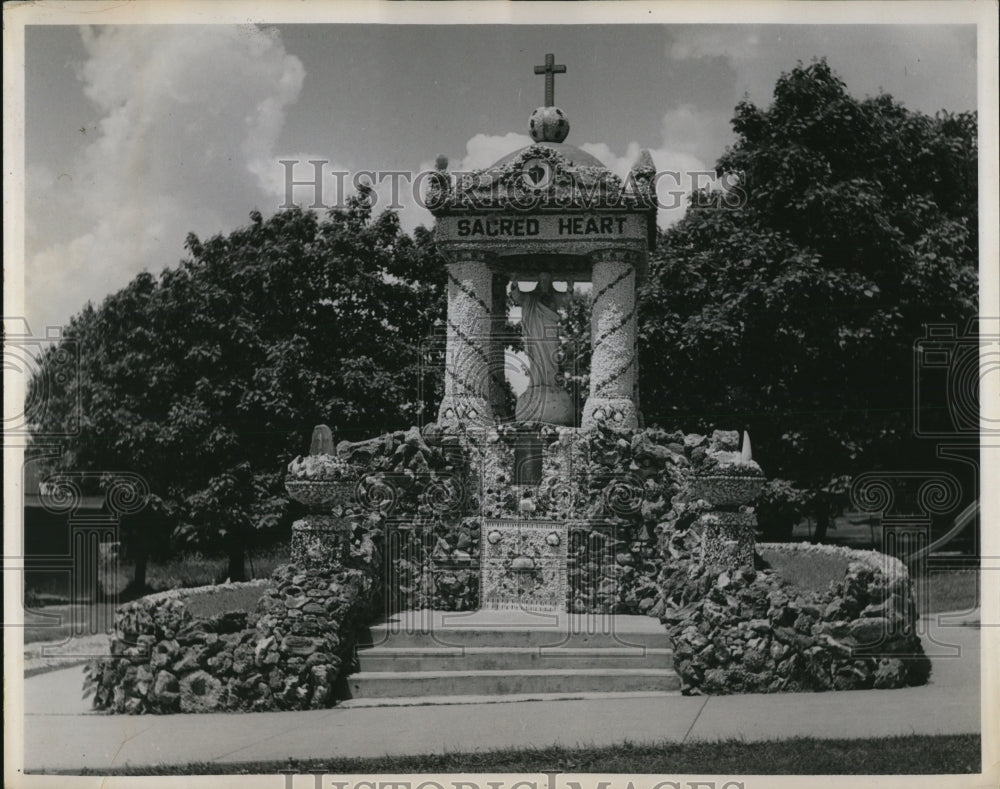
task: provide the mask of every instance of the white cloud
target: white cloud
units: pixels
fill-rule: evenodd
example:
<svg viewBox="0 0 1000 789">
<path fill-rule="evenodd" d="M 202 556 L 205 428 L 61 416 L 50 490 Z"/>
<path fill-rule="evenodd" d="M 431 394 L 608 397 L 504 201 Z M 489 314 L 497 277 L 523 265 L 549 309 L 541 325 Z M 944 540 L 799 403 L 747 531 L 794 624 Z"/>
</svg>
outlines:
<svg viewBox="0 0 1000 789">
<path fill-rule="evenodd" d="M 637 142 L 633 141 L 627 145 L 625 154 L 619 155 L 612 151 L 606 143 L 585 143 L 579 146 L 583 150 L 599 159 L 607 168 L 620 177 L 624 178 L 639 157 L 641 149 Z"/>
<path fill-rule="evenodd" d="M 760 38 L 756 31 L 730 27 L 704 26 L 700 27 L 683 27 L 667 45 L 667 53 L 674 60 L 682 60 L 706 57 L 724 57 L 735 61 L 751 59 L 759 52 Z"/>
<path fill-rule="evenodd" d="M 711 168 L 696 152 L 703 147 L 703 130 L 711 127 L 711 118 L 691 105 L 682 105 L 666 112 L 663 118 L 661 144 L 649 150 L 659 176 L 657 183 L 660 206 L 658 221 L 661 226 L 667 227 L 682 219 L 687 206 L 687 197 L 696 186 L 705 186 Z M 604 143 L 584 143 L 581 148 L 599 159 L 615 174 L 623 178 L 636 161 L 641 151 L 639 142 L 630 141 L 623 155 L 618 155 Z"/>
<path fill-rule="evenodd" d="M 503 135 L 489 135 L 480 133 L 472 137 L 466 144 L 466 154 L 460 162 L 449 168 L 453 170 L 468 170 L 479 169 L 487 167 L 508 154 L 518 149 L 531 144 L 532 140 L 528 135 L 513 132 L 509 132 Z"/>
<path fill-rule="evenodd" d="M 249 208 L 274 194 L 275 147 L 288 107 L 298 99 L 305 73 L 300 59 L 287 54 L 277 33 L 250 26 L 131 26 L 81 30 L 87 58 L 78 71 L 85 95 L 95 103 L 100 118 L 94 135 L 77 154 L 68 173 L 55 173 L 43 162 L 29 162 L 27 249 L 27 313 L 33 323 L 63 322 L 89 299 L 97 300 L 127 283 L 137 272 L 172 265 L 183 255 L 183 241 L 189 231 L 207 234 L 246 221 Z"/>
</svg>

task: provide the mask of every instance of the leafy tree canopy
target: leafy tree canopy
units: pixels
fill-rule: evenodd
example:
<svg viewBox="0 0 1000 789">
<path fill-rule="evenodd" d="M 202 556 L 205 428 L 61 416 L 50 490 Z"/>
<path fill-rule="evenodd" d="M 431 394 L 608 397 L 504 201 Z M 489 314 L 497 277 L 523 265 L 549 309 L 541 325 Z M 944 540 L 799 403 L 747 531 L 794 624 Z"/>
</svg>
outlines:
<svg viewBox="0 0 1000 789">
<path fill-rule="evenodd" d="M 695 192 L 685 219 L 661 235 L 641 305 L 640 363 L 643 410 L 648 420 L 668 424 L 747 427 L 769 476 L 788 479 L 775 490 L 796 491 L 822 521 L 842 498 L 849 474 L 882 466 L 903 467 L 926 460 L 928 451 L 913 436 L 913 345 L 927 323 L 955 322 L 961 329 L 977 310 L 977 125 L 975 113 L 927 115 L 907 110 L 888 95 L 856 100 L 823 60 L 781 75 L 768 109 L 743 100 L 732 121 L 737 140 L 715 167 L 730 189 Z"/>
<path fill-rule="evenodd" d="M 83 368 L 68 388 L 54 392 L 36 433 L 59 432 L 81 402 L 82 423 L 60 463 L 75 470 L 130 469 L 147 477 L 155 502 L 179 526 L 176 536 L 203 547 L 228 547 L 231 577 L 243 575 L 243 551 L 251 528 L 277 525 L 287 503 L 281 483 L 287 461 L 307 447 L 310 428 L 319 421 L 330 424 L 341 438 L 367 436 L 414 423 L 425 404 L 418 399 L 419 345 L 443 310 L 443 266 L 428 231 L 420 227 L 412 239 L 401 231 L 395 214 L 387 212 L 374 219 L 364 196 L 323 218 L 294 207 L 265 220 L 255 211 L 248 226 L 203 241 L 191 234 L 185 243 L 191 257 L 156 277 L 144 272 L 97 308 L 90 306 L 72 319 L 65 336 L 79 345 Z"/>
</svg>

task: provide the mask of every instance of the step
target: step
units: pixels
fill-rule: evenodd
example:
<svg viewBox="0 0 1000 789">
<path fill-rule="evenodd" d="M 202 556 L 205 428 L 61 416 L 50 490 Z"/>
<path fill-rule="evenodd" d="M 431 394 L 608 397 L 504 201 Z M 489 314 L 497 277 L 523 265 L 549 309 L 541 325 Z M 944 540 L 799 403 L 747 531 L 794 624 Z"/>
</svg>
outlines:
<svg viewBox="0 0 1000 789">
<path fill-rule="evenodd" d="M 358 651 L 361 668 L 367 672 L 415 671 L 455 671 L 517 669 L 617 669 L 670 668 L 672 664 L 672 650 L 663 648 L 637 647 L 576 648 L 568 647 L 398 647 L 379 646 Z"/>
<path fill-rule="evenodd" d="M 532 693 L 497 695 L 468 695 L 408 697 L 385 697 L 348 699 L 337 704 L 341 708 L 364 708 L 488 704 L 514 703 L 540 701 L 596 700 L 666 698 L 679 696 L 680 692 L 676 690 L 669 691 L 639 691 L 612 693 L 602 692 Z"/>
<path fill-rule="evenodd" d="M 672 669 L 500 669 L 496 670 L 449 671 L 400 671 L 378 672 L 362 671 L 347 678 L 351 698 L 389 698 L 472 695 L 483 696 L 540 693 L 607 693 L 668 691 L 679 690 L 680 680 Z"/>
<path fill-rule="evenodd" d="M 382 646 L 394 648 L 461 647 L 550 647 L 586 648 L 605 647 L 639 647 L 667 649 L 671 646 L 663 624 L 653 617 L 592 615 L 481 610 L 473 612 L 409 611 L 394 615 L 384 622 L 372 627 L 366 637 L 361 638 L 359 646 Z"/>
</svg>

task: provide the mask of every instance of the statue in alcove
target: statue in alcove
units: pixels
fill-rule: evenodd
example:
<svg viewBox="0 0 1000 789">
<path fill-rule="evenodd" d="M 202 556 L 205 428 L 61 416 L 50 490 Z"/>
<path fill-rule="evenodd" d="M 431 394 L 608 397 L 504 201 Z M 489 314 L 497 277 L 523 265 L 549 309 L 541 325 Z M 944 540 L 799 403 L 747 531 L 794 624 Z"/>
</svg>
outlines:
<svg viewBox="0 0 1000 789">
<path fill-rule="evenodd" d="M 537 285 L 532 291 L 521 291 L 519 284 L 520 275 L 515 275 L 511 288 L 512 299 L 521 309 L 521 318 L 524 347 L 529 362 L 528 387 L 518 398 L 515 413 L 517 421 L 537 421 L 560 425 L 573 425 L 575 411 L 570 393 L 559 383 L 560 364 L 559 307 L 571 298 L 574 282 L 570 279 L 564 292 L 555 290 L 550 272 L 540 272 L 537 276 Z"/>
</svg>

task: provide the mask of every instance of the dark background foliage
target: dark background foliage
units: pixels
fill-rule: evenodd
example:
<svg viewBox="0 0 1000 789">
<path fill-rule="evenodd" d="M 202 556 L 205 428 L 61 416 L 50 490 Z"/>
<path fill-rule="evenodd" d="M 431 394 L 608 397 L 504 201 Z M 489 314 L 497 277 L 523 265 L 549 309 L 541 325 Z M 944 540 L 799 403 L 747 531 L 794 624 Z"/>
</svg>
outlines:
<svg viewBox="0 0 1000 789">
<path fill-rule="evenodd" d="M 414 382 L 423 373 L 418 347 L 443 311 L 444 268 L 427 230 L 419 229 L 412 238 L 401 232 L 396 214 L 385 213 L 375 219 L 363 197 L 323 218 L 294 207 L 265 220 L 256 211 L 249 226 L 203 241 L 192 235 L 186 240 L 190 257 L 156 277 L 145 272 L 98 307 L 89 306 L 67 326 L 66 338 L 81 347 L 81 373 L 50 397 L 39 432 L 56 432 L 81 403 L 82 425 L 59 461 L 60 467 L 91 470 L 125 468 L 145 476 L 153 494 L 147 528 L 156 516 L 172 533 L 174 546 L 228 551 L 230 578 L 243 578 L 244 553 L 255 530 L 277 527 L 285 518 L 288 502 L 282 483 L 287 461 L 307 448 L 313 424 L 328 423 L 340 438 L 358 438 L 413 423 L 440 395 L 440 374 L 431 372 L 425 400 L 418 400 Z M 150 536 L 146 527 L 130 547 L 142 560 Z"/>
<path fill-rule="evenodd" d="M 741 102 L 732 121 L 738 140 L 717 162 L 717 175 L 727 178 L 733 190 L 695 193 L 684 220 L 661 234 L 641 303 L 640 366 L 641 403 L 647 420 L 694 429 L 716 426 L 747 428 L 772 484 L 761 513 L 788 524 L 806 511 L 815 516 L 821 531 L 844 501 L 849 476 L 871 468 L 934 468 L 934 444 L 914 437 L 913 346 L 929 323 L 953 323 L 961 331 L 977 311 L 978 244 L 976 116 L 970 113 L 929 116 L 909 111 L 886 95 L 856 100 L 823 60 L 781 76 L 769 109 Z M 943 390 L 932 406 L 945 407 Z"/>
</svg>

